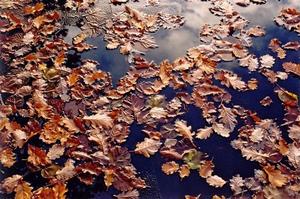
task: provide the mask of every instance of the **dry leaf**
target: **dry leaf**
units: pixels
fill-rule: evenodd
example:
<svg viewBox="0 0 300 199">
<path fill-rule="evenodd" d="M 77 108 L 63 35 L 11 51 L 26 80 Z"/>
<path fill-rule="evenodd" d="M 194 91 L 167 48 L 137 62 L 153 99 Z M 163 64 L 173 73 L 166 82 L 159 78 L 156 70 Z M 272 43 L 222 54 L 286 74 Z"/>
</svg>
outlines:
<svg viewBox="0 0 300 199">
<path fill-rule="evenodd" d="M 187 126 L 187 125 L 186 121 L 180 120 L 176 120 L 175 123 L 175 130 L 182 136 L 188 139 L 192 142 L 193 142 L 193 137 L 194 133 L 190 131 L 192 130 L 191 126 Z"/>
<path fill-rule="evenodd" d="M 25 182 L 26 181 L 21 181 L 20 184 L 17 185 L 15 192 L 16 192 L 15 197 L 15 199 L 31 199 L 32 197 L 32 188 L 29 183 Z"/>
<path fill-rule="evenodd" d="M 174 173 L 178 171 L 179 170 L 179 166 L 176 162 L 172 161 L 170 162 L 164 163 L 162 166 L 162 170 L 165 174 L 169 175 Z"/>
<path fill-rule="evenodd" d="M 206 178 L 207 183 L 211 186 L 218 187 L 223 187 L 226 183 L 226 181 L 225 181 L 220 177 L 216 175 L 212 175 L 214 176 L 208 176 L 210 177 Z"/>
<path fill-rule="evenodd" d="M 43 150 L 41 148 L 30 145 L 28 145 L 28 156 L 29 154 L 27 161 L 30 163 L 35 166 L 44 166 L 50 163 L 51 162 L 47 156 L 46 152 Z"/>
<path fill-rule="evenodd" d="M 282 174 L 280 170 L 276 170 L 274 167 L 269 165 L 270 166 L 267 166 L 263 167 L 264 171 L 267 173 L 269 182 L 274 186 L 277 187 L 281 187 L 287 183 L 288 182 L 288 178 L 284 175 Z"/>
<path fill-rule="evenodd" d="M 54 160 L 60 157 L 64 154 L 65 149 L 62 145 L 56 144 L 52 146 L 49 150 L 47 154 L 47 156 L 50 160 Z"/>
<path fill-rule="evenodd" d="M 207 128 L 199 129 L 197 131 L 196 138 L 202 139 L 206 139 L 210 137 L 210 136 L 213 132 L 213 131 L 212 127 L 205 127 Z"/>
<path fill-rule="evenodd" d="M 0 155 L 1 153 L 0 161 L 3 166 L 9 168 L 13 166 L 15 162 L 15 155 L 11 148 L 7 148 L 9 147 L 0 149 Z"/>
<path fill-rule="evenodd" d="M 213 172 L 214 165 L 212 161 L 210 161 L 206 160 L 202 162 L 199 169 L 199 175 L 204 178 L 207 178 L 211 176 Z"/>
<path fill-rule="evenodd" d="M 190 174 L 190 170 L 188 165 L 186 164 L 184 164 L 180 166 L 179 171 L 179 175 L 181 179 L 182 179 L 189 176 Z"/>
<path fill-rule="evenodd" d="M 139 192 L 136 190 L 131 190 L 133 191 L 124 192 L 117 195 L 113 195 L 118 199 L 139 199 Z"/>
<path fill-rule="evenodd" d="M 145 157 L 149 158 L 149 157 L 157 152 L 161 145 L 161 142 L 159 141 L 154 140 L 149 138 L 145 138 L 143 142 L 137 144 L 136 146 L 135 153 L 144 155 Z"/>
<path fill-rule="evenodd" d="M 289 72 L 294 74 L 300 77 L 300 64 L 295 63 L 291 62 L 285 62 L 284 64 L 283 62 L 283 67 L 287 73 L 288 72 Z"/>
<path fill-rule="evenodd" d="M 84 120 L 91 122 L 93 125 L 102 127 L 108 129 L 113 127 L 113 119 L 107 114 L 109 113 L 97 113 L 97 114 L 89 116 L 84 116 L 83 119 Z"/>
<path fill-rule="evenodd" d="M 272 68 L 275 62 L 275 60 L 272 56 L 267 54 L 268 55 L 261 56 L 260 59 L 261 67 L 266 68 Z"/>
</svg>

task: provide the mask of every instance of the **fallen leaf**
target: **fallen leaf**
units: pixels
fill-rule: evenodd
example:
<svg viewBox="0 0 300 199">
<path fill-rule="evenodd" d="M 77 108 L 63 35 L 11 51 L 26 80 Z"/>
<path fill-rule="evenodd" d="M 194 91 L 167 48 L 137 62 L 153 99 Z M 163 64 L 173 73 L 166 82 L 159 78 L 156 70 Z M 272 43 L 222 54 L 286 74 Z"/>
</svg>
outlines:
<svg viewBox="0 0 300 199">
<path fill-rule="evenodd" d="M 164 163 L 162 166 L 162 170 L 165 174 L 169 175 L 174 173 L 178 171 L 179 167 L 179 166 L 176 162 L 172 161 L 170 162 Z"/>
<path fill-rule="evenodd" d="M 28 145 L 28 156 L 29 154 L 27 161 L 33 165 L 34 166 L 44 166 L 50 163 L 51 162 L 47 156 L 46 152 L 42 149 L 38 147 L 32 145 Z"/>
<path fill-rule="evenodd" d="M 223 187 L 226 183 L 227 182 L 220 177 L 216 175 L 212 175 L 214 176 L 208 176 L 210 177 L 206 178 L 207 183 L 211 186 L 218 187 Z"/>
<path fill-rule="evenodd" d="M 179 175 L 181 179 L 182 179 L 189 176 L 190 174 L 190 170 L 188 165 L 186 164 L 184 164 L 180 166 L 179 171 Z"/>
<path fill-rule="evenodd" d="M 274 186 L 277 187 L 281 187 L 287 183 L 288 181 L 287 177 L 286 176 L 282 174 L 280 170 L 276 170 L 273 166 L 267 165 L 269 166 L 264 166 L 263 168 L 266 173 L 267 173 L 269 182 Z"/>
<path fill-rule="evenodd" d="M 182 136 L 188 139 L 192 142 L 193 142 L 193 137 L 194 133 L 190 130 L 192 130 L 191 126 L 187 126 L 187 125 L 186 121 L 180 120 L 176 120 L 175 123 L 175 130 Z"/>
<path fill-rule="evenodd" d="M 145 138 L 143 142 L 138 143 L 136 146 L 135 153 L 144 155 L 145 157 L 149 158 L 149 157 L 157 152 L 161 145 L 161 142 L 159 141 L 148 138 Z"/>
<path fill-rule="evenodd" d="M 91 122 L 92 124 L 98 126 L 108 129 L 113 127 L 113 119 L 107 114 L 109 113 L 97 113 L 97 114 L 89 116 L 84 116 L 83 119 L 84 120 Z"/>
<path fill-rule="evenodd" d="M 33 189 L 30 185 L 30 184 L 24 181 L 21 181 L 21 183 L 17 185 L 15 192 L 16 192 L 15 197 L 15 199 L 31 199 L 32 197 L 32 189 Z"/>
<path fill-rule="evenodd" d="M 287 73 L 288 72 L 289 72 L 294 74 L 300 77 L 300 64 L 295 63 L 291 62 L 285 62 L 284 64 L 283 62 L 283 67 Z"/>
</svg>

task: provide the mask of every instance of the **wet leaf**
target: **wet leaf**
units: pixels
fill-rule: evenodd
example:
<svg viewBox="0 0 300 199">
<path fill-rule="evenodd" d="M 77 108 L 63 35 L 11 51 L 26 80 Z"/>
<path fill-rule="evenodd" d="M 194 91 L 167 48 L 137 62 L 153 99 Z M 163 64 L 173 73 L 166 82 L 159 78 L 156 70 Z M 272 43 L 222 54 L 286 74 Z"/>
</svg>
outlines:
<svg viewBox="0 0 300 199">
<path fill-rule="evenodd" d="M 170 162 L 164 163 L 162 166 L 162 170 L 165 174 L 169 175 L 173 174 L 179 170 L 179 166 L 176 162 L 172 161 Z"/>
<path fill-rule="evenodd" d="M 42 149 L 41 148 L 30 145 L 28 145 L 28 156 L 29 154 L 27 161 L 33 165 L 34 166 L 44 166 L 50 163 L 51 162 L 47 156 L 46 152 Z"/>
<path fill-rule="evenodd" d="M 29 183 L 25 182 L 26 181 L 21 181 L 20 184 L 18 184 L 15 191 L 16 191 L 15 198 L 16 199 L 31 199 L 32 195 L 32 188 Z"/>
<path fill-rule="evenodd" d="M 294 74 L 300 77 L 300 64 L 290 62 L 287 62 L 283 63 L 283 67 L 287 73 L 288 72 L 289 72 Z"/>
<path fill-rule="evenodd" d="M 226 183 L 226 181 L 225 181 L 220 177 L 216 175 L 212 175 L 214 176 L 211 176 L 207 178 L 206 179 L 207 183 L 211 186 L 218 187 L 223 187 Z"/>
<path fill-rule="evenodd" d="M 99 126 L 105 128 L 112 128 L 113 124 L 113 119 L 107 114 L 109 113 L 97 113 L 97 114 L 89 116 L 84 116 L 83 119 L 84 120 L 91 122 L 94 125 Z"/>
<path fill-rule="evenodd" d="M 182 136 L 188 139 L 192 142 L 193 142 L 193 138 L 194 132 L 190 131 L 192 130 L 191 126 L 187 126 L 187 125 L 186 121 L 180 120 L 176 120 L 175 123 L 175 130 Z"/>
<path fill-rule="evenodd" d="M 267 173 L 269 182 L 274 186 L 277 187 L 281 187 L 286 184 L 288 180 L 286 176 L 282 174 L 280 170 L 276 170 L 273 166 L 266 166 L 263 168 L 266 173 Z"/>
<path fill-rule="evenodd" d="M 138 143 L 136 146 L 135 153 L 144 155 L 144 156 L 148 158 L 152 155 L 153 155 L 157 152 L 161 145 L 161 142 L 159 141 L 148 138 L 145 138 L 143 142 Z"/>
</svg>

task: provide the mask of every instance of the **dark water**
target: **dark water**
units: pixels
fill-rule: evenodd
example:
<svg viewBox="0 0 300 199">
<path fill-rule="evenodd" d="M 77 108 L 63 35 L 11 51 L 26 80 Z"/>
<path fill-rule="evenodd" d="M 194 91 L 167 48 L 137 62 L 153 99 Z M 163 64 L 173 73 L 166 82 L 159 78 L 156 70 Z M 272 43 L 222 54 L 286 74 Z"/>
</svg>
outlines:
<svg viewBox="0 0 300 199">
<path fill-rule="evenodd" d="M 150 187 L 145 190 L 141 191 L 141 199 L 175 199 L 184 198 L 184 194 L 196 195 L 201 194 L 201 198 L 211 198 L 214 194 L 229 196 L 232 194 L 228 183 L 222 188 L 216 189 L 210 186 L 199 176 L 197 171 L 192 171 L 190 176 L 181 180 L 178 174 L 167 176 L 161 172 L 161 166 L 164 160 L 157 154 L 148 159 L 142 156 L 132 154 L 133 163 L 143 178 L 145 178 Z M 199 29 L 206 23 L 212 24 L 217 23 L 219 19 L 208 11 L 209 3 L 200 1 L 187 2 L 182 0 L 174 1 L 161 1 L 167 3 L 174 2 L 180 7 L 181 13 L 186 19 L 184 26 L 176 30 L 161 30 L 153 35 L 160 47 L 149 50 L 145 57 L 149 60 L 153 60 L 157 63 L 165 59 L 173 60 L 180 56 L 184 56 L 187 49 L 200 44 L 199 37 Z M 255 77 L 259 82 L 258 90 L 254 92 L 238 92 L 228 89 L 233 96 L 232 103 L 239 105 L 251 110 L 256 111 L 261 118 L 274 118 L 278 123 L 282 123 L 284 111 L 278 98 L 273 92 L 274 86 L 268 82 L 267 78 L 258 73 L 249 73 L 248 69 L 242 68 L 236 62 L 220 63 L 218 67 L 228 69 L 234 71 L 245 81 Z M 274 17 L 279 14 L 281 8 L 289 5 L 300 8 L 300 4 L 299 0 L 281 1 L 270 0 L 266 5 L 252 5 L 246 8 L 236 7 L 237 10 L 247 19 L 251 22 L 250 25 L 260 25 L 264 27 L 266 31 L 266 36 L 259 38 L 255 38 L 253 46 L 250 51 L 258 57 L 265 54 L 276 55 L 268 49 L 268 44 L 272 38 L 277 38 L 284 43 L 291 41 L 299 40 L 299 36 L 282 28 L 277 26 L 273 21 Z M 215 165 L 215 173 L 227 181 L 234 175 L 239 174 L 244 177 L 248 177 L 253 176 L 255 169 L 260 167 L 257 163 L 251 162 L 242 157 L 240 152 L 232 148 L 229 142 L 237 137 L 237 130 L 228 139 L 214 134 L 208 139 L 203 141 L 195 140 L 198 147 L 212 158 Z M 86 59 L 92 59 L 97 60 L 100 64 L 99 68 L 103 70 L 111 73 L 114 86 L 128 70 L 130 65 L 125 57 L 119 53 L 118 49 L 114 50 L 106 50 L 105 45 L 106 45 L 101 36 L 89 39 L 88 43 L 95 45 L 98 49 L 87 52 L 80 55 L 74 55 Z M 71 198 L 101 198 L 106 199 L 111 198 L 115 191 L 110 189 L 106 192 L 100 177 L 96 184 L 91 187 L 80 184 L 75 180 L 71 182 L 71 186 L 76 188 L 71 192 L 71 189 L 67 195 Z M 187 121 L 192 127 L 194 131 L 204 127 L 204 122 L 199 109 L 193 106 L 189 106 L 187 113 L 179 117 Z M 140 125 L 134 124 L 131 127 L 131 133 L 126 144 L 130 150 L 134 150 L 136 143 L 144 140 L 144 134 Z M 277 82 L 280 86 L 296 94 L 300 95 L 300 79 L 294 76 L 289 75 L 287 80 Z M 287 56 L 283 61 L 277 59 L 273 69 L 276 71 L 281 69 L 281 64 L 285 61 L 300 62 L 300 52 L 288 51 Z M 274 102 L 268 107 L 264 107 L 259 104 L 259 101 L 266 96 L 270 96 Z M 71 27 L 66 40 L 70 41 L 79 31 L 77 28 Z M 161 92 L 168 98 L 172 98 L 176 93 L 171 89 L 166 89 Z"/>
<path fill-rule="evenodd" d="M 141 192 L 141 198 L 150 199 L 162 198 L 163 199 L 171 199 L 184 198 L 184 194 L 196 195 L 201 194 L 201 198 L 210 198 L 215 194 L 229 196 L 232 194 L 228 183 L 222 188 L 217 189 L 213 188 L 206 183 L 204 179 L 200 178 L 197 171 L 191 171 L 191 175 L 187 178 L 181 180 L 178 175 L 167 176 L 161 172 L 161 166 L 164 160 L 157 154 L 149 159 L 132 154 L 133 164 L 151 187 Z M 165 59 L 173 60 L 180 56 L 184 56 L 187 49 L 200 44 L 199 37 L 199 33 L 200 27 L 206 23 L 212 24 L 217 23 L 219 19 L 208 11 L 209 2 L 196 1 L 192 2 L 180 1 L 161 1 L 164 2 L 176 2 L 180 7 L 182 16 L 185 16 L 186 22 L 180 29 L 174 30 L 161 30 L 157 33 L 153 35 L 160 46 L 156 49 L 152 49 L 147 52 L 145 57 L 149 60 L 153 60 L 158 63 Z M 251 110 L 256 111 L 261 118 L 274 118 L 278 123 L 282 123 L 284 111 L 277 96 L 273 92 L 274 86 L 268 82 L 267 78 L 258 73 L 249 73 L 248 69 L 242 68 L 235 62 L 220 63 L 219 67 L 231 70 L 241 76 L 245 81 L 255 77 L 259 82 L 258 90 L 254 92 L 238 92 L 229 90 L 233 97 L 232 103 L 239 105 Z M 268 44 L 272 38 L 277 38 L 284 43 L 291 41 L 299 40 L 297 34 L 288 31 L 278 26 L 273 22 L 273 18 L 278 15 L 282 8 L 288 6 L 300 7 L 298 0 L 284 1 L 277 1 L 273 0 L 264 5 L 252 5 L 246 8 L 235 7 L 244 17 L 250 21 L 250 25 L 260 25 L 264 27 L 266 31 L 266 36 L 255 39 L 250 51 L 258 57 L 265 54 L 270 54 L 275 57 L 277 56 L 268 49 Z M 208 154 L 212 158 L 215 165 L 215 172 L 227 181 L 234 175 L 239 174 L 244 177 L 249 177 L 254 175 L 254 169 L 259 168 L 258 164 L 247 160 L 241 156 L 240 152 L 234 149 L 230 145 L 230 141 L 234 139 L 237 135 L 237 130 L 228 138 L 224 138 L 215 134 L 207 140 L 202 141 L 196 140 L 196 143 L 200 150 Z M 87 41 L 99 48 L 83 54 L 81 58 L 89 58 L 94 59 L 100 62 L 100 68 L 111 73 L 114 84 L 128 71 L 129 65 L 126 59 L 119 54 L 118 50 L 108 51 L 105 48 L 105 43 L 100 36 Z M 194 130 L 204 127 L 203 119 L 201 115 L 201 111 L 193 106 L 189 106 L 188 112 L 179 118 L 185 119 Z M 130 150 L 134 149 L 136 143 L 144 139 L 144 135 L 142 131 L 142 126 L 135 124 L 131 126 L 131 133 L 126 144 Z M 286 89 L 299 95 L 300 93 L 300 82 L 299 78 L 290 75 L 287 80 L 278 82 L 279 85 Z M 300 62 L 300 52 L 288 51 L 287 56 L 283 61 L 277 59 L 273 69 L 276 71 L 281 69 L 281 64 L 285 61 Z M 109 189 L 108 193 L 102 191 L 90 193 L 92 198 L 111 198 L 110 194 L 115 191 Z M 268 107 L 263 107 L 258 102 L 266 96 L 270 96 L 274 102 Z M 176 93 L 171 89 L 167 89 L 162 92 L 168 98 L 172 98 Z M 80 194 L 84 197 L 85 190 L 69 195 L 76 199 Z"/>
<path fill-rule="evenodd" d="M 228 196 L 232 194 L 228 183 L 222 188 L 217 189 L 213 188 L 206 183 L 204 179 L 200 178 L 197 171 L 191 171 L 191 175 L 187 178 L 181 180 L 178 175 L 167 176 L 161 172 L 161 166 L 164 160 L 157 154 L 149 159 L 132 154 L 133 163 L 139 172 L 146 180 L 151 187 L 141 192 L 141 198 L 150 199 L 162 198 L 163 199 L 175 199 L 184 198 L 186 194 L 195 195 L 201 194 L 201 198 L 210 198 L 216 194 Z M 181 7 L 182 13 L 186 20 L 184 26 L 176 30 L 161 30 L 157 33 L 153 35 L 160 46 L 156 49 L 152 49 L 147 52 L 145 57 L 149 60 L 153 60 L 158 63 L 165 59 L 174 60 L 180 56 L 184 56 L 187 49 L 200 44 L 199 37 L 199 33 L 200 27 L 206 23 L 212 24 L 218 22 L 218 18 L 208 11 L 209 2 L 193 1 L 195 2 L 177 1 L 171 2 L 178 2 Z M 249 73 L 249 70 L 238 66 L 237 62 L 231 62 L 227 63 L 220 63 L 219 67 L 234 71 L 246 81 L 252 78 L 256 78 L 259 82 L 259 88 L 254 92 L 238 92 L 228 89 L 233 96 L 232 104 L 240 105 L 251 110 L 256 111 L 261 118 L 272 118 L 279 123 L 283 122 L 284 111 L 278 98 L 274 93 L 274 86 L 268 82 L 267 78 L 258 73 Z M 266 31 L 266 36 L 254 39 L 250 52 L 254 54 L 258 57 L 267 54 L 277 56 L 268 49 L 268 44 L 272 38 L 278 38 L 282 43 L 299 40 L 297 34 L 290 32 L 283 28 L 279 27 L 273 22 L 273 18 L 278 15 L 282 8 L 288 6 L 300 7 L 298 0 L 292 1 L 270 1 L 264 5 L 252 5 L 246 8 L 235 7 L 244 17 L 250 21 L 250 25 L 260 25 L 264 27 Z M 239 174 L 244 177 L 249 177 L 254 175 L 254 169 L 259 168 L 258 164 L 247 160 L 241 156 L 240 152 L 234 149 L 230 145 L 230 141 L 234 139 L 237 135 L 237 130 L 228 138 L 224 138 L 215 134 L 208 139 L 203 141 L 196 140 L 196 143 L 200 150 L 208 154 L 212 158 L 215 165 L 215 172 L 227 181 L 234 175 Z M 105 50 L 104 43 L 100 37 L 91 40 L 90 43 L 97 44 L 98 49 L 84 54 L 83 57 L 97 59 L 101 64 L 100 69 L 111 72 L 114 83 L 127 72 L 129 65 L 124 57 L 119 55 L 118 50 L 110 51 Z M 193 106 L 189 106 L 188 112 L 179 118 L 185 119 L 194 130 L 205 127 L 200 110 Z M 134 149 L 136 143 L 144 139 L 144 135 L 142 131 L 142 126 L 134 124 L 131 128 L 131 134 L 126 144 L 129 149 Z M 288 79 L 284 81 L 279 81 L 278 85 L 296 94 L 300 95 L 300 82 L 299 78 L 289 75 Z M 284 60 L 276 60 L 274 67 L 274 71 L 281 70 L 281 64 L 286 61 L 300 62 L 300 52 L 288 51 L 287 56 Z M 274 102 L 268 107 L 263 107 L 258 102 L 266 96 L 270 96 Z M 93 198 L 111 198 L 107 193 L 99 192 L 94 194 Z M 163 90 L 163 94 L 171 98 L 176 94 L 172 89 Z"/>
</svg>

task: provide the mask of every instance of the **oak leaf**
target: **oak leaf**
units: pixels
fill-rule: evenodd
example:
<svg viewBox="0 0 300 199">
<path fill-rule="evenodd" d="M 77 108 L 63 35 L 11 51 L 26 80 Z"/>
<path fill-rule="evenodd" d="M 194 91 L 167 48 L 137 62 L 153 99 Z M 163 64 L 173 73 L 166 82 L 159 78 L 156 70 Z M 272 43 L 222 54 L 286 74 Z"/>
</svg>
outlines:
<svg viewBox="0 0 300 199">
<path fill-rule="evenodd" d="M 201 164 L 199 170 L 199 175 L 204 178 L 207 178 L 212 175 L 213 171 L 214 165 L 212 161 L 204 160 L 206 161 L 201 162 Z"/>
<path fill-rule="evenodd" d="M 31 199 L 32 197 L 32 189 L 33 189 L 30 185 L 30 184 L 24 181 L 20 181 L 22 182 L 17 186 L 15 192 L 16 190 L 15 199 Z"/>
<path fill-rule="evenodd" d="M 237 123 L 235 112 L 234 114 L 231 108 L 228 108 L 223 105 L 222 104 L 219 110 L 220 114 L 220 116 L 219 114 L 220 121 L 224 124 L 225 128 L 230 129 L 232 131 L 235 127 Z"/>
<path fill-rule="evenodd" d="M 1 153 L 0 161 L 3 166 L 9 168 L 14 165 L 15 161 L 15 155 L 11 148 L 5 147 L 7 148 L 4 148 L 0 149 L 0 155 Z"/>
<path fill-rule="evenodd" d="M 287 62 L 283 63 L 283 68 L 284 68 L 286 72 L 290 72 L 300 77 L 300 64 L 295 63 L 291 62 Z"/>
<path fill-rule="evenodd" d="M 189 176 L 190 174 L 190 169 L 188 165 L 186 164 L 184 164 L 180 166 L 179 171 L 179 175 L 181 179 L 182 179 Z"/>
<path fill-rule="evenodd" d="M 113 127 L 113 119 L 107 114 L 109 113 L 97 113 L 97 114 L 89 116 L 84 116 L 83 119 L 84 120 L 91 122 L 93 125 L 102 127 L 108 129 Z"/>
<path fill-rule="evenodd" d="M 273 166 L 268 165 L 268 166 L 263 167 L 264 171 L 267 173 L 269 182 L 274 186 L 277 187 L 281 187 L 287 183 L 288 181 L 288 180 L 287 176 L 283 175 L 280 170 L 276 170 Z"/>
<path fill-rule="evenodd" d="M 226 183 L 227 182 L 220 177 L 216 175 L 212 175 L 214 176 L 208 176 L 210 177 L 206 178 L 207 183 L 212 186 L 217 187 L 223 187 Z"/>
<path fill-rule="evenodd" d="M 210 137 L 210 136 L 213 132 L 213 128 L 211 127 L 205 127 L 207 128 L 198 129 L 197 131 L 196 138 L 202 139 L 206 139 Z"/>
<path fill-rule="evenodd" d="M 51 162 L 47 156 L 46 152 L 43 150 L 41 148 L 30 145 L 28 145 L 28 156 L 29 154 L 27 161 L 30 163 L 35 166 L 44 166 L 50 163 Z"/>
<path fill-rule="evenodd" d="M 193 142 L 193 138 L 194 132 L 190 131 L 192 130 L 192 127 L 191 126 L 187 126 L 187 125 L 186 121 L 180 120 L 176 120 L 175 123 L 175 131 L 179 133 L 182 136 L 188 139 L 192 142 Z"/>
<path fill-rule="evenodd" d="M 170 162 L 164 163 L 162 166 L 162 170 L 165 174 L 169 175 L 174 173 L 178 171 L 179 167 L 179 166 L 176 162 L 172 161 Z"/>
<path fill-rule="evenodd" d="M 144 155 L 145 157 L 149 158 L 149 157 L 157 152 L 161 145 L 161 142 L 153 139 L 147 138 L 145 138 L 143 142 L 138 143 L 136 146 L 135 153 Z"/>
</svg>

